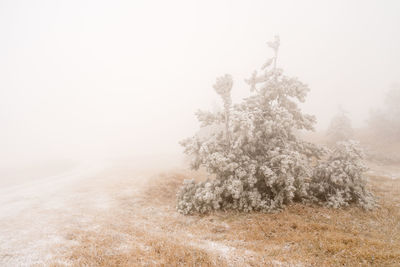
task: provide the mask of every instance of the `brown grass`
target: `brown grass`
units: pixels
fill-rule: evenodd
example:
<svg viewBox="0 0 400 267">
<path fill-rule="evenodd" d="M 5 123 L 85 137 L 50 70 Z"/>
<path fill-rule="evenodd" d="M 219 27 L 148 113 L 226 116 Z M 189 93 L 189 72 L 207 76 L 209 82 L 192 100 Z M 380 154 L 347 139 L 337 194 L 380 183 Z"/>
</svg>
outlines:
<svg viewBox="0 0 400 267">
<path fill-rule="evenodd" d="M 96 214 L 97 229 L 65 229 L 66 237 L 74 242 L 62 257 L 75 266 L 297 266 L 400 266 L 400 180 L 392 180 L 377 176 L 370 177 L 370 185 L 379 199 L 380 208 L 368 213 L 356 207 L 335 210 L 321 207 L 293 204 L 282 212 L 276 214 L 223 212 L 218 212 L 206 215 L 182 216 L 175 211 L 175 194 L 182 181 L 189 176 L 198 179 L 203 179 L 204 173 L 179 172 L 161 175 L 151 179 L 140 194 L 130 196 L 119 196 L 116 189 L 111 189 L 117 204 L 108 214 Z M 124 182 L 123 186 L 134 186 L 134 180 Z"/>
</svg>

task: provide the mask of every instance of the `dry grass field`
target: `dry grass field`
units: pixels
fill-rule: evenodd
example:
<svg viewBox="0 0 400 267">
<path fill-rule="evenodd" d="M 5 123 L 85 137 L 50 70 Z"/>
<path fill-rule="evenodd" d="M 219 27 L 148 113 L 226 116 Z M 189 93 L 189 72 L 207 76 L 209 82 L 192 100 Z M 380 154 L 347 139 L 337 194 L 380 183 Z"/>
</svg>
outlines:
<svg viewBox="0 0 400 267">
<path fill-rule="evenodd" d="M 245 214 L 233 212 L 218 212 L 206 215 L 183 216 L 175 211 L 175 192 L 185 178 L 192 177 L 200 180 L 205 175 L 200 172 L 177 171 L 157 175 L 143 174 L 152 177 L 145 182 L 136 178 L 128 169 L 112 172 L 112 176 L 119 177 L 117 182 L 105 173 L 103 182 L 97 181 L 96 185 L 90 185 L 92 190 L 102 190 L 109 196 L 108 209 L 82 211 L 85 218 L 92 218 L 78 224 L 71 224 L 61 230 L 66 241 L 61 247 L 54 247 L 56 257 L 47 263 L 53 266 L 71 265 L 76 266 L 400 266 L 400 180 L 374 174 L 369 175 L 369 185 L 378 198 L 379 208 L 368 213 L 356 207 L 338 210 L 294 204 L 282 212 L 274 214 L 253 213 Z"/>
</svg>

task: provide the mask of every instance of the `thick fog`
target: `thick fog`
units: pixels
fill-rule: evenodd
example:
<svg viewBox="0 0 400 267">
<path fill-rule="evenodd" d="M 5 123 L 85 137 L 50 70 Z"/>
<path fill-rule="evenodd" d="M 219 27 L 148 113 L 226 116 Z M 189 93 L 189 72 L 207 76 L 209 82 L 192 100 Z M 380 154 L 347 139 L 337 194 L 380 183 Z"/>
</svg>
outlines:
<svg viewBox="0 0 400 267">
<path fill-rule="evenodd" d="M 10 1 L 0 1 L 0 156 L 1 166 L 32 163 L 41 160 L 68 159 L 81 160 L 131 157 L 168 159 L 181 153 L 180 140 L 194 133 L 198 126 L 193 113 L 199 108 L 210 109 L 222 103 L 211 87 L 216 77 L 229 72 L 234 78 L 233 97 L 236 101 L 249 94 L 249 88 L 244 81 L 272 55 L 266 44 L 276 34 L 280 35 L 281 45 L 278 63 L 288 74 L 296 76 L 309 85 L 311 90 L 303 106 L 304 110 L 318 117 L 317 129 L 324 130 L 340 105 L 348 113 L 355 127 L 363 126 L 371 108 L 382 106 L 385 94 L 392 84 L 400 80 L 400 2 L 396 1 Z"/>
</svg>

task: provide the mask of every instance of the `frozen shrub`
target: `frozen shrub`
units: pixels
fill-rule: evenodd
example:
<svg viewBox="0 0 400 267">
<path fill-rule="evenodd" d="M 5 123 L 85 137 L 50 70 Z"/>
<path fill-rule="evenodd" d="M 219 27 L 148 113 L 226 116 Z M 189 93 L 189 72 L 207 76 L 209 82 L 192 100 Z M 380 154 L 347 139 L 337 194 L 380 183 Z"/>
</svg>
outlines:
<svg viewBox="0 0 400 267">
<path fill-rule="evenodd" d="M 375 206 L 375 202 L 371 193 L 366 188 L 362 173 L 367 170 L 362 161 L 362 151 L 354 141 L 347 142 L 338 142 L 334 149 L 329 152 L 329 157 L 325 160 L 321 160 L 315 169 L 310 185 L 310 195 L 314 201 L 322 205 L 337 208 L 347 206 L 350 204 L 355 204 L 369 210 Z"/>
<path fill-rule="evenodd" d="M 209 173 L 214 174 L 216 179 L 196 184 L 192 181 L 186 181 L 177 195 L 177 208 L 179 212 L 186 214 L 197 212 L 202 213 L 219 209 L 232 209 L 242 211 L 272 211 L 281 209 L 285 204 L 306 198 L 308 193 L 308 186 L 306 179 L 312 176 L 312 169 L 311 162 L 313 157 L 319 158 L 322 150 L 311 144 L 298 139 L 294 133 L 297 130 L 312 130 L 316 119 L 312 116 L 303 114 L 298 106 L 298 102 L 304 102 L 309 88 L 297 79 L 284 75 L 282 70 L 276 67 L 280 39 L 276 37 L 274 42 L 268 44 L 276 54 L 264 64 L 259 75 L 256 70 L 249 80 L 245 80 L 250 86 L 251 95 L 240 103 L 232 106 L 230 94 L 233 83 L 231 75 L 226 75 L 217 79 L 214 89 L 222 98 L 224 105 L 224 111 L 216 112 L 210 112 L 198 111 L 196 115 L 202 126 L 211 128 L 207 135 L 196 135 L 181 142 L 185 149 L 185 153 L 191 156 L 193 168 L 205 167 Z"/>
</svg>

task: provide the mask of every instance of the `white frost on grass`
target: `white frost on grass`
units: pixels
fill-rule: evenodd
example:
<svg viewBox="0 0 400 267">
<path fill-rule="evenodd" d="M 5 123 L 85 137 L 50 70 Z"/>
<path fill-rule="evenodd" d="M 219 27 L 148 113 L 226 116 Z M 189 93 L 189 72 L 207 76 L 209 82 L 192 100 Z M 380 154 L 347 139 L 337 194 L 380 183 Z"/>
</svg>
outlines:
<svg viewBox="0 0 400 267">
<path fill-rule="evenodd" d="M 191 246 L 199 248 L 217 256 L 224 259 L 226 261 L 231 264 L 232 262 L 232 254 L 236 249 L 233 247 L 228 246 L 221 243 L 216 242 L 208 240 L 203 240 L 199 242 L 197 241 L 192 241 L 188 244 Z"/>
<path fill-rule="evenodd" d="M 225 257 L 229 257 L 229 254 L 235 250 L 235 248 L 227 246 L 221 243 L 219 243 L 212 241 L 205 241 L 204 243 L 207 249 L 207 250 L 216 252 L 221 255 Z"/>
<path fill-rule="evenodd" d="M 257 253 L 251 250 L 238 249 L 234 247 L 218 242 L 207 240 L 195 241 L 194 240 L 190 242 L 189 245 L 202 249 L 223 259 L 227 262 L 229 266 L 253 266 L 248 263 L 251 258 L 259 256 Z M 301 267 L 305 266 L 301 263 L 284 262 L 276 260 L 267 260 L 263 259 L 262 264 L 267 264 L 264 266 L 285 267 Z"/>
<path fill-rule="evenodd" d="M 305 265 L 298 263 L 289 263 L 276 260 L 272 260 L 271 262 L 270 260 L 270 266 L 275 267 L 302 267 Z"/>
</svg>

